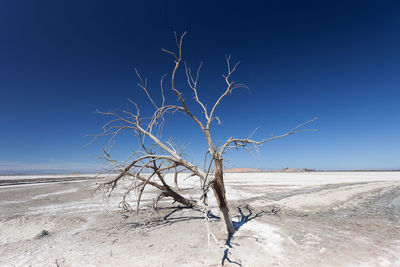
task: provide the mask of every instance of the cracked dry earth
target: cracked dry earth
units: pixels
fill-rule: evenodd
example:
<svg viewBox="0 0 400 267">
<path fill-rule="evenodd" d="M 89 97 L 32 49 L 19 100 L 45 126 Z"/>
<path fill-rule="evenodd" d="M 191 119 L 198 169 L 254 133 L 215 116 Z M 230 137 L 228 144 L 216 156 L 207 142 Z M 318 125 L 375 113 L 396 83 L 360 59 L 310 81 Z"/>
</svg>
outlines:
<svg viewBox="0 0 400 267">
<path fill-rule="evenodd" d="M 8 182 L 6 186 L 0 186 L 0 266 L 221 266 L 321 266 L 400 266 L 400 172 L 316 172 L 312 173 L 276 173 L 226 174 L 226 188 L 235 227 L 238 231 L 226 240 L 219 232 L 219 224 L 215 202 L 211 201 L 210 227 L 218 239 L 219 245 L 211 239 L 209 244 L 203 213 L 197 210 L 169 208 L 170 201 L 164 199 L 158 212 L 143 211 L 136 215 L 120 211 L 118 207 L 120 192 L 106 200 L 100 195 L 90 195 L 97 180 L 65 180 L 60 176 L 57 181 L 41 183 L 38 177 L 19 185 Z M 184 192 L 192 193 L 196 180 L 185 180 L 181 187 Z M 150 204 L 156 193 L 149 190 L 144 201 Z"/>
</svg>

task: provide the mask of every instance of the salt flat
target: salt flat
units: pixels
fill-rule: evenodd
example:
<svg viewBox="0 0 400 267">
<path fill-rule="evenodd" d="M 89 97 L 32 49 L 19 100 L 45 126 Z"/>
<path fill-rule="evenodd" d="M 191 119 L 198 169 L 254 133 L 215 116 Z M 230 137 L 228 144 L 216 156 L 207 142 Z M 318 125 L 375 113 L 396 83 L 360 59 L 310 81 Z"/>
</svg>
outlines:
<svg viewBox="0 0 400 267">
<path fill-rule="evenodd" d="M 219 233 L 219 222 L 217 218 L 211 218 L 211 229 L 219 239 L 220 247 L 214 242 L 209 243 L 202 213 L 197 210 L 169 208 L 170 200 L 164 199 L 158 212 L 142 211 L 138 214 L 123 212 L 118 207 L 122 189 L 108 198 L 99 193 L 92 196 L 93 190 L 104 178 L 87 175 L 85 179 L 75 181 L 67 179 L 49 183 L 34 183 L 0 186 L 0 266 L 180 266 L 237 266 L 400 266 L 400 172 L 311 172 L 307 173 L 230 173 L 225 175 L 227 195 L 237 231 L 231 239 L 225 241 Z M 186 174 L 182 174 L 181 191 L 196 195 L 193 189 L 199 182 L 195 179 L 182 180 Z M 148 189 L 143 202 L 150 204 L 157 193 Z M 216 216 L 215 201 L 210 194 L 211 209 Z M 44 229 L 50 234 L 39 238 L 34 237 Z M 52 179 L 61 176 L 50 176 L 33 178 Z M 5 180 L 26 178 L 9 176 Z M 133 196 L 130 203 L 135 207 Z"/>
</svg>

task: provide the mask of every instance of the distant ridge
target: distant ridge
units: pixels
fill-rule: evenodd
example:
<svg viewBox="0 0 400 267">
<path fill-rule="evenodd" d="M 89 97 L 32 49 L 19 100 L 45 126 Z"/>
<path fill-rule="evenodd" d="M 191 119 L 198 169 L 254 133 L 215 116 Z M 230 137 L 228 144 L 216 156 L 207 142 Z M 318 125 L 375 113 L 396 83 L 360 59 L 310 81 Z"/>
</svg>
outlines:
<svg viewBox="0 0 400 267">
<path fill-rule="evenodd" d="M 304 169 L 291 168 L 287 168 L 271 170 L 266 170 L 255 168 L 229 168 L 224 170 L 227 173 L 279 173 L 291 173 L 312 172 L 399 172 L 400 170 L 400 169 L 394 169 L 368 170 L 369 169 L 363 170 L 319 170 L 306 168 Z"/>
<path fill-rule="evenodd" d="M 255 168 L 229 168 L 224 171 L 227 173 L 255 173 L 274 172 L 283 172 L 287 173 L 304 172 L 312 172 L 316 170 L 312 169 L 304 169 L 288 168 L 273 170 L 266 170 Z"/>
<path fill-rule="evenodd" d="M 308 170 L 304 169 L 288 168 L 283 168 L 285 169 L 271 170 L 271 172 L 305 172 Z"/>
<path fill-rule="evenodd" d="M 259 173 L 266 172 L 265 170 L 254 168 L 229 168 L 224 171 L 227 173 Z"/>
</svg>

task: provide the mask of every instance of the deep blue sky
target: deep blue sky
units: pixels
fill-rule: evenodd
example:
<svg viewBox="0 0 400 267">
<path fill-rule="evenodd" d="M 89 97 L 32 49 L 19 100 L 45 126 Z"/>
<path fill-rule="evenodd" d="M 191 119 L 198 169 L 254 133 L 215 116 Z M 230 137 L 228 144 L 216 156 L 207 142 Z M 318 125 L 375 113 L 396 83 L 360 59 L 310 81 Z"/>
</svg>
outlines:
<svg viewBox="0 0 400 267">
<path fill-rule="evenodd" d="M 260 150 L 259 159 L 253 157 L 246 152 L 228 154 L 227 167 L 255 167 L 269 169 L 288 167 L 327 169 L 399 169 L 400 163 L 400 1 L 381 1 L 297 1 L 163 1 L 97 1 L 10 0 L 0 2 L 0 172 L 36 170 L 67 171 L 92 171 L 103 162 L 88 154 L 100 154 L 103 139 L 87 147 L 83 147 L 89 140 L 85 135 L 99 132 L 105 118 L 92 113 L 96 109 L 106 110 L 125 107 L 129 96 L 141 105 L 144 113 L 147 109 L 143 92 L 137 86 L 133 68 L 137 67 L 142 74 L 150 79 L 150 86 L 158 93 L 159 76 L 171 71 L 171 58 L 161 52 L 160 47 L 172 49 L 174 45 L 172 31 L 189 31 L 184 46 L 185 59 L 193 66 L 204 60 L 199 93 L 204 102 L 212 103 L 223 88 L 222 74 L 225 70 L 224 55 L 231 54 L 233 59 L 242 62 L 233 79 L 246 84 L 251 90 L 238 90 L 224 101 L 218 113 L 224 125 L 214 127 L 216 140 L 221 142 L 230 136 L 245 137 L 259 126 L 255 139 L 279 134 L 302 122 L 315 117 L 320 119 L 311 126 L 319 131 L 289 137 L 266 145 Z M 186 147 L 187 158 L 200 163 L 206 146 L 202 135 L 192 122 L 179 115 L 171 119 L 165 131 L 165 137 L 172 136 L 181 147 Z M 115 146 L 115 156 L 122 157 L 135 142 L 123 135 Z M 190 91 L 182 84 L 190 98 Z"/>
</svg>

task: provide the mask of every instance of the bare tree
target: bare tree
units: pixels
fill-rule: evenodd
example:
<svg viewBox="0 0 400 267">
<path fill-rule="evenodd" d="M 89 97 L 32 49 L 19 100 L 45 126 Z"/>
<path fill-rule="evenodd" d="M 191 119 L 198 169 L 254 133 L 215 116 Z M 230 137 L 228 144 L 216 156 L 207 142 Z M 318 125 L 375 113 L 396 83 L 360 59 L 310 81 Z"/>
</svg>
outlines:
<svg viewBox="0 0 400 267">
<path fill-rule="evenodd" d="M 123 110 L 118 112 L 97 112 L 113 118 L 103 126 L 103 132 L 95 137 L 104 136 L 109 137 L 109 141 L 103 148 L 105 157 L 118 174 L 112 179 L 102 185 L 109 194 L 122 182 L 123 178 L 131 179 L 133 183 L 125 193 L 121 202 L 122 206 L 126 209 L 131 209 L 126 197 L 132 192 L 136 192 L 136 212 L 140 208 L 142 196 L 146 187 L 150 186 L 159 190 L 159 194 L 154 203 L 155 207 L 161 198 L 168 197 L 187 207 L 208 206 L 207 195 L 211 188 L 217 201 L 223 231 L 227 234 L 233 234 L 235 229 L 232 223 L 225 191 L 223 163 L 225 153 L 231 149 L 244 148 L 250 151 L 270 141 L 308 130 L 299 129 L 314 120 L 314 119 L 301 124 L 281 135 L 257 141 L 250 138 L 238 138 L 230 137 L 221 145 L 217 145 L 213 142 L 212 133 L 212 126 L 214 121 L 221 122 L 215 114 L 222 100 L 236 89 L 245 86 L 232 80 L 231 76 L 237 69 L 238 63 L 232 64 L 230 56 L 226 57 L 227 70 L 223 76 L 225 87 L 213 105 L 208 106 L 200 100 L 198 93 L 198 85 L 201 63 L 194 74 L 183 60 L 182 50 L 185 33 L 178 37 L 175 32 L 177 51 L 161 49 L 172 57 L 174 61 L 169 88 L 177 97 L 176 103 L 167 103 L 166 95 L 164 89 L 164 82 L 166 75 L 161 76 L 159 101 L 152 97 L 148 88 L 147 80 L 142 78 L 135 68 L 139 80 L 138 85 L 143 90 L 154 110 L 150 117 L 146 117 L 141 114 L 139 107 L 135 102 L 129 100 L 136 111 Z M 181 112 L 187 115 L 199 128 L 203 134 L 208 145 L 208 149 L 205 154 L 205 166 L 203 170 L 183 157 L 177 150 L 176 146 L 169 141 L 163 139 L 161 134 L 163 126 L 166 121 L 166 114 L 172 114 L 176 112 Z M 136 150 L 123 161 L 116 160 L 111 155 L 113 139 L 123 131 L 134 131 L 140 145 L 140 149 Z M 200 182 L 201 197 L 196 200 L 191 197 L 186 197 L 178 191 L 178 174 L 182 171 L 188 172 L 193 176 L 199 178 Z M 176 85 L 176 74 L 183 64 L 188 86 L 193 96 L 192 101 L 198 104 L 201 111 L 200 115 L 190 109 L 186 98 L 182 90 L 178 89 Z M 169 185 L 165 175 L 174 172 L 174 186 Z"/>
</svg>

